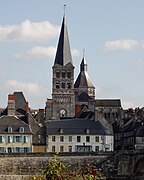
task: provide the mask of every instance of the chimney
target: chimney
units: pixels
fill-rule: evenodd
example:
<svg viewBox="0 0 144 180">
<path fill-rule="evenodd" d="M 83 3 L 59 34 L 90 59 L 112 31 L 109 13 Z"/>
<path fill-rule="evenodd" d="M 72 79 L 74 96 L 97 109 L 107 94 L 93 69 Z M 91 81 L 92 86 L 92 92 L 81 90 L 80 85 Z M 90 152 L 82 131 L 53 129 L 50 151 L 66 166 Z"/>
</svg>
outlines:
<svg viewBox="0 0 144 180">
<path fill-rule="evenodd" d="M 81 106 L 77 104 L 76 106 L 75 104 L 75 116 L 77 117 L 81 111 Z"/>
<path fill-rule="evenodd" d="M 29 111 L 29 104 L 27 100 L 26 105 L 26 113 L 30 112 Z"/>
<path fill-rule="evenodd" d="M 15 107 L 14 94 L 9 94 L 8 97 L 8 109 L 7 107 L 8 111 L 8 115 L 15 115 Z"/>
</svg>

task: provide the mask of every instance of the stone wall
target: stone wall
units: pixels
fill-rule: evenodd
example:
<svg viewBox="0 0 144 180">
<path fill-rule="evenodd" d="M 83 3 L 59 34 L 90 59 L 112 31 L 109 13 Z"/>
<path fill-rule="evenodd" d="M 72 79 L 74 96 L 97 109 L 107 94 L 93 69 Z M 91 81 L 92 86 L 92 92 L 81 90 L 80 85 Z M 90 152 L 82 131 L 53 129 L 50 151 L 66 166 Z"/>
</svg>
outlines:
<svg viewBox="0 0 144 180">
<path fill-rule="evenodd" d="M 41 174 L 46 167 L 48 163 L 53 157 L 53 155 L 52 154 L 44 153 L 33 153 L 35 154 L 29 153 L 31 154 L 0 154 L 0 179 L 11 180 L 25 180 L 30 179 L 31 176 Z M 60 154 L 59 157 L 60 158 L 62 162 L 66 163 L 71 168 L 86 164 L 97 164 L 108 158 L 111 154 L 110 153 L 106 154 L 98 154 L 100 155 L 92 154 L 79 154 L 81 155 L 75 154 L 71 154 L 71 156 L 68 152 L 67 154 Z"/>
</svg>

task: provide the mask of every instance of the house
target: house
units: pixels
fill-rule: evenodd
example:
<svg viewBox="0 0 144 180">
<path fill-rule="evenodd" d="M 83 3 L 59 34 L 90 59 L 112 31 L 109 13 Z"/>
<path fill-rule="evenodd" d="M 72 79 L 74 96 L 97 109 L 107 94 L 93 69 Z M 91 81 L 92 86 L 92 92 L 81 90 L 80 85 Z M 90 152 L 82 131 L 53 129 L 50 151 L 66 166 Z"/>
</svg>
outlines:
<svg viewBox="0 0 144 180">
<path fill-rule="evenodd" d="M 46 139 L 47 145 L 47 152 L 89 152 L 108 151 L 113 151 L 113 135 L 109 129 L 107 129 L 98 121 L 93 121 L 93 120 L 78 118 L 80 119 L 74 118 L 70 119 L 52 120 L 46 121 L 47 137 L 47 141 Z"/>
<path fill-rule="evenodd" d="M 21 119 L 14 115 L 4 115 L 0 117 L 0 152 L 3 153 L 23 153 L 32 152 L 32 132 L 30 126 L 23 121 Z"/>
<path fill-rule="evenodd" d="M 44 114 L 44 110 L 42 113 L 41 110 L 36 114 L 38 115 L 34 117 L 30 111 L 30 109 L 26 100 L 22 92 L 14 92 L 13 94 L 9 94 L 8 97 L 8 104 L 6 108 L 1 112 L 0 121 L 0 131 L 1 135 L 0 136 L 1 144 L 0 144 L 2 149 L 4 148 L 3 152 L 46 152 L 46 145 L 45 136 L 46 138 L 45 129 L 45 124 L 43 119 L 42 118 L 42 114 Z"/>
</svg>

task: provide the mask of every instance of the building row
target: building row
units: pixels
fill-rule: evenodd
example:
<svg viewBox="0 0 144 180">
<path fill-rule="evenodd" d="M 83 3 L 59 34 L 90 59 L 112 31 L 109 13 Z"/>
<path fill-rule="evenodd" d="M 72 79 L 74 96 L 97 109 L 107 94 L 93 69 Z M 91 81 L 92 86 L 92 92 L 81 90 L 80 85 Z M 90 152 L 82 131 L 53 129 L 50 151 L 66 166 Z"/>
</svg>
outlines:
<svg viewBox="0 0 144 180">
<path fill-rule="evenodd" d="M 131 144 L 135 141 L 139 142 L 139 145 L 134 145 L 134 147 L 142 147 L 140 139 L 135 140 L 133 135 L 130 130 L 130 134 L 126 125 L 130 125 L 129 121 L 124 121 L 124 117 L 125 113 L 121 106 L 121 102 L 120 99 L 96 99 L 95 87 L 90 78 L 88 72 L 88 67 L 84 55 L 80 64 L 80 71 L 78 76 L 74 82 L 74 66 L 72 61 L 71 52 L 65 16 L 64 14 L 62 23 L 56 54 L 52 70 L 52 98 L 47 98 L 45 109 L 34 110 L 29 108 L 29 105 L 22 92 L 15 92 L 8 95 L 7 107 L 1 111 L 0 118 L 0 153 L 18 153 L 41 152 L 97 152 L 101 151 L 103 152 L 112 151 L 115 149 L 124 148 L 130 143 Z M 141 134 L 143 125 L 140 119 L 139 128 L 135 134 Z M 137 127 L 137 122 L 133 127 Z"/>
</svg>

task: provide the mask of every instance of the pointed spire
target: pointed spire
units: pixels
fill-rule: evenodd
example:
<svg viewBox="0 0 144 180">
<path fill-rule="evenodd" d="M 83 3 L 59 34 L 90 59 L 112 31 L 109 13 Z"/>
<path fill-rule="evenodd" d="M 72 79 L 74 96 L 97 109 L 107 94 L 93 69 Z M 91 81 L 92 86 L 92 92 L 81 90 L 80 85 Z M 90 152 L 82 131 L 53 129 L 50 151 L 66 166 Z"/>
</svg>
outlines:
<svg viewBox="0 0 144 180">
<path fill-rule="evenodd" d="M 83 49 L 83 58 L 80 65 L 80 71 L 82 72 L 83 71 L 87 71 L 87 65 L 84 55 L 85 57 L 85 49 Z"/>
<path fill-rule="evenodd" d="M 65 12 L 64 14 L 62 24 L 60 34 L 58 43 L 57 50 L 55 58 L 55 60 L 54 64 L 58 64 L 64 66 L 69 63 L 73 64 L 72 63 L 72 59 L 70 47 L 68 35 L 66 23 L 66 21 Z"/>
</svg>

